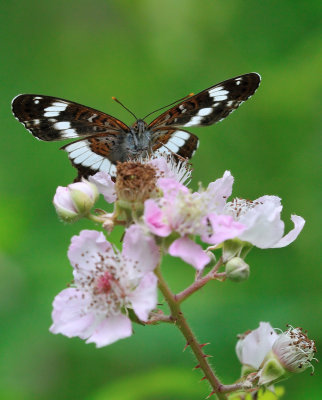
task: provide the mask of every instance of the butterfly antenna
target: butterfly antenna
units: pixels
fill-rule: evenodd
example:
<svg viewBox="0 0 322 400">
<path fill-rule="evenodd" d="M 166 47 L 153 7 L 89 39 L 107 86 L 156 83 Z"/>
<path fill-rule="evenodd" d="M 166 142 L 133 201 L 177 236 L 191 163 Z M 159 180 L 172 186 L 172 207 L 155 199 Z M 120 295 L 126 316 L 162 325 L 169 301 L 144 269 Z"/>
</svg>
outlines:
<svg viewBox="0 0 322 400">
<path fill-rule="evenodd" d="M 170 106 L 186 99 L 194 95 L 194 93 L 191 93 L 187 95 L 186 96 L 171 103 L 164 106 L 153 111 L 148 114 L 143 118 L 142 119 L 144 120 L 149 116 L 154 113 Z"/>
<path fill-rule="evenodd" d="M 132 115 L 133 115 L 136 120 L 138 119 L 132 111 L 131 111 L 119 101 L 116 97 L 112 96 L 112 99 L 118 103 L 119 104 Z"/>
</svg>

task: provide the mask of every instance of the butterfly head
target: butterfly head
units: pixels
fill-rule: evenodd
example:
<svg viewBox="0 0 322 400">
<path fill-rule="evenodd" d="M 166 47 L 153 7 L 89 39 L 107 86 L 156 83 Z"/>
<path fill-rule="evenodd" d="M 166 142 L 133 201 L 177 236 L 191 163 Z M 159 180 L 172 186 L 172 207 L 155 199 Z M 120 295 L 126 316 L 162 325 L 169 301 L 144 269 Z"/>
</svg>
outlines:
<svg viewBox="0 0 322 400">
<path fill-rule="evenodd" d="M 141 136 L 147 129 L 147 124 L 144 120 L 138 119 L 137 119 L 135 123 L 132 125 L 131 130 L 134 133 L 138 136 Z"/>
</svg>

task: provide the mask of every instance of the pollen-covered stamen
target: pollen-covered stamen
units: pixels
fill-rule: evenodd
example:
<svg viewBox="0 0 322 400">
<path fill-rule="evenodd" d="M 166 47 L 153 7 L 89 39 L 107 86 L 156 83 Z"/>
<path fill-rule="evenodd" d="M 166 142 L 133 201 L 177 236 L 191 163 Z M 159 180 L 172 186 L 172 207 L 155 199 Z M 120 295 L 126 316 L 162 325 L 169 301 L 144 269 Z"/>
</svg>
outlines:
<svg viewBox="0 0 322 400">
<path fill-rule="evenodd" d="M 118 199 L 130 202 L 139 202 L 143 203 L 147 198 L 155 197 L 155 193 L 157 192 L 156 183 L 156 170 L 152 167 L 146 164 L 141 164 L 143 163 L 128 161 L 130 162 L 118 163 L 117 166 L 117 175 L 115 188 L 116 190 Z"/>
<path fill-rule="evenodd" d="M 261 203 L 259 202 L 246 199 L 235 198 L 232 201 L 227 203 L 225 207 L 225 210 L 227 214 L 233 216 L 234 219 L 237 220 L 243 215 L 247 213 L 248 211 Z"/>
<path fill-rule="evenodd" d="M 174 179 L 180 183 L 188 185 L 191 179 L 192 169 L 191 164 L 188 160 L 182 159 L 179 160 L 172 155 L 166 154 L 161 157 L 158 155 L 152 155 L 140 160 L 143 163 L 147 163 L 156 168 L 157 175 L 157 179 L 162 178 L 169 178 Z"/>
<path fill-rule="evenodd" d="M 92 301 L 89 308 L 95 313 L 99 314 L 103 313 L 107 315 L 118 315 L 121 307 L 125 307 L 129 304 L 128 295 L 132 289 L 132 282 L 129 281 L 123 265 L 124 261 L 119 254 L 112 255 L 98 253 L 97 255 L 99 259 L 94 262 L 95 267 L 90 273 L 84 274 L 79 274 L 75 282 L 75 286 L 83 291 L 90 293 L 92 297 Z M 85 258 L 85 262 L 91 262 L 88 259 L 88 251 L 86 251 L 81 255 Z M 77 265 L 75 268 L 78 269 Z"/>
<path fill-rule="evenodd" d="M 309 367 L 313 368 L 311 361 L 316 351 L 315 342 L 309 339 L 307 335 L 303 332 L 302 328 L 294 328 L 290 327 L 288 330 L 280 335 L 274 344 L 272 348 L 273 351 L 276 355 L 283 366 L 288 370 L 292 372 L 300 372 L 304 370 Z"/>
<path fill-rule="evenodd" d="M 112 275 L 107 271 L 103 274 L 104 275 L 99 276 L 96 281 L 96 286 L 94 290 L 94 293 L 97 294 L 105 293 L 106 294 L 110 292 L 111 288 L 111 283 L 113 279 Z"/>
<path fill-rule="evenodd" d="M 176 204 L 170 206 L 174 210 L 176 215 L 173 217 L 176 219 L 177 231 L 182 235 L 195 234 L 204 229 L 203 222 L 203 216 L 205 215 L 206 205 L 204 203 L 205 199 L 201 196 L 194 196 L 194 194 L 189 192 L 189 193 L 180 192 L 176 199 Z"/>
</svg>

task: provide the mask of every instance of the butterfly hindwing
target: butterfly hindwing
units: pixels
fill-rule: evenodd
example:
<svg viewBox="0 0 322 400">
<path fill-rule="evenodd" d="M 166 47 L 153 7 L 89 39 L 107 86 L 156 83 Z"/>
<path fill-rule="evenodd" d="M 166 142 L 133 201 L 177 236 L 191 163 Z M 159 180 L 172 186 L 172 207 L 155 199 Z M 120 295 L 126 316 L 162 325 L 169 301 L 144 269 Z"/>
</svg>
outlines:
<svg viewBox="0 0 322 400">
<path fill-rule="evenodd" d="M 68 154 L 68 156 L 71 161 L 73 166 L 78 169 L 80 176 L 86 177 L 100 171 L 106 172 L 113 176 L 116 174 L 116 164 L 115 155 L 113 155 L 113 147 L 111 135 L 97 135 L 70 143 L 62 147 Z"/>
<path fill-rule="evenodd" d="M 183 130 L 169 129 L 160 129 L 158 132 L 158 138 L 155 144 L 152 149 L 154 154 L 177 155 L 187 159 L 190 159 L 193 155 L 198 147 L 199 143 L 197 136 L 188 132 Z"/>
<path fill-rule="evenodd" d="M 92 135 L 96 133 L 111 132 L 128 132 L 129 128 L 124 123 L 113 117 L 100 111 L 87 107 L 77 103 L 55 97 L 29 94 L 26 94 L 15 97 L 12 103 L 12 109 L 15 116 L 36 138 L 46 141 L 54 141 L 75 138 Z"/>
<path fill-rule="evenodd" d="M 149 126 L 152 130 L 158 129 L 163 126 L 168 127 L 183 127 L 204 126 L 211 125 L 225 118 L 233 111 L 239 107 L 241 103 L 247 100 L 256 90 L 260 82 L 260 76 L 256 73 L 248 73 L 222 82 L 202 91 L 196 95 L 192 96 L 168 110 L 151 122 Z"/>
</svg>

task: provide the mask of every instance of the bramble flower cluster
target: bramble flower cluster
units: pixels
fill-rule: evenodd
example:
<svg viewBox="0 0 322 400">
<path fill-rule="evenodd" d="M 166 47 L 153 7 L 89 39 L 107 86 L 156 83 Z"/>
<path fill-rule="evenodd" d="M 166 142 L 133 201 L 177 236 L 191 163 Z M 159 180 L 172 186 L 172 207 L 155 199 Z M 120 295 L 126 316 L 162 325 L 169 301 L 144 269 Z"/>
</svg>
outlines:
<svg viewBox="0 0 322 400">
<path fill-rule="evenodd" d="M 70 286 L 55 297 L 53 307 L 51 332 L 64 334 L 69 337 L 77 336 L 100 347 L 132 335 L 132 323 L 153 324 L 165 322 L 176 323 L 194 352 L 201 368 L 219 398 L 227 398 L 224 393 L 246 390 L 254 390 L 285 378 L 290 374 L 310 367 L 315 349 L 314 345 L 299 328 L 291 328 L 279 335 L 268 323 L 261 323 L 259 328 L 240 337 L 236 349 L 238 357 L 243 365 L 242 381 L 233 385 L 222 385 L 214 375 L 199 344 L 187 324 L 180 309 L 180 303 L 197 291 L 211 280 L 241 282 L 249 277 L 250 268 L 244 259 L 253 246 L 263 249 L 284 247 L 293 242 L 302 230 L 305 222 L 301 216 L 292 215 L 293 229 L 284 236 L 284 223 L 281 219 L 281 199 L 276 196 L 263 196 L 253 201 L 239 198 L 230 199 L 234 179 L 229 171 L 206 187 L 193 192 L 187 185 L 191 177 L 191 169 L 186 161 L 175 162 L 172 158 L 159 158 L 119 163 L 115 182 L 108 174 L 100 172 L 81 182 L 58 188 L 53 201 L 59 217 L 65 222 L 74 222 L 84 217 L 99 223 L 108 235 L 118 224 L 125 228 L 121 251 L 111 244 L 100 230 L 84 230 L 72 238 L 68 253 L 68 257 L 73 268 L 73 280 Z M 161 273 L 162 253 L 179 258 L 197 270 L 196 279 L 191 285 L 176 295 L 171 292 Z M 112 214 L 101 210 L 91 213 L 99 192 L 107 203 L 115 204 Z M 170 308 L 169 316 L 157 309 L 157 296 L 158 286 Z M 207 273 L 205 267 L 211 267 Z"/>
</svg>

